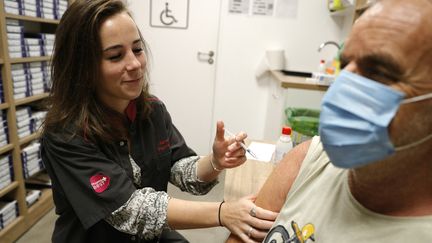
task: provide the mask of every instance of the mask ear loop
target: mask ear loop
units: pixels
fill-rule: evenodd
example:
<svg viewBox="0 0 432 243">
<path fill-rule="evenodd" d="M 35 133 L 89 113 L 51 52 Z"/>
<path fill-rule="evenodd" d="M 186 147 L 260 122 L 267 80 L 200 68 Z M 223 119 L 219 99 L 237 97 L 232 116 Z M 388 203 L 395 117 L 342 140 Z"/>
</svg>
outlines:
<svg viewBox="0 0 432 243">
<path fill-rule="evenodd" d="M 417 141 L 406 145 L 400 146 L 395 148 L 395 151 L 400 151 L 408 149 L 419 145 L 428 140 L 432 138 L 432 134 L 429 134 L 429 135 Z M 427 99 L 432 98 L 432 93 L 428 93 L 428 94 L 418 96 L 402 100 L 401 103 L 402 104 L 412 103 L 420 101 Z"/>
<path fill-rule="evenodd" d="M 409 98 L 402 100 L 401 103 L 402 104 L 412 103 L 420 101 L 427 99 L 432 98 L 432 93 L 430 93 L 422 95 Z"/>
<path fill-rule="evenodd" d="M 405 145 L 396 147 L 395 150 L 395 151 L 399 152 L 397 151 L 402 151 L 416 146 L 421 144 L 432 138 L 432 134 L 429 134 L 429 135 L 415 142 Z"/>
</svg>

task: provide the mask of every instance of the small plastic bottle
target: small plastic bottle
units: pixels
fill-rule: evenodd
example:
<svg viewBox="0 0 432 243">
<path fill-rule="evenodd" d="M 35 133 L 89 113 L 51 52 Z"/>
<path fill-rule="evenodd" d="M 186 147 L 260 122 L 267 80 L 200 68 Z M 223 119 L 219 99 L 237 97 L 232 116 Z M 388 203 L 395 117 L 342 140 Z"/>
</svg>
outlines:
<svg viewBox="0 0 432 243">
<path fill-rule="evenodd" d="M 326 70 L 326 67 L 325 60 L 320 60 L 320 63 L 318 67 L 318 72 L 322 74 L 325 74 Z"/>
<path fill-rule="evenodd" d="M 285 125 L 282 129 L 282 133 L 277 142 L 275 148 L 275 150 L 273 158 L 273 163 L 278 163 L 284 156 L 287 153 L 293 148 L 293 144 L 291 138 L 291 128 Z"/>
</svg>

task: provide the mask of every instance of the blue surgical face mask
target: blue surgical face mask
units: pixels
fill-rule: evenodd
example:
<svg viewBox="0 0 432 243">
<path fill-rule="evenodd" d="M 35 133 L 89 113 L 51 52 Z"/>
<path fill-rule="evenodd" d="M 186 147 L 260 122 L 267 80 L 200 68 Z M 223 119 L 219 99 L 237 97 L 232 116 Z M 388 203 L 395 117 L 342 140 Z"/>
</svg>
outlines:
<svg viewBox="0 0 432 243">
<path fill-rule="evenodd" d="M 403 99 L 405 94 L 380 83 L 344 70 L 341 72 L 323 98 L 320 117 L 319 128 L 322 144 L 331 161 L 335 166 L 345 168 L 355 168 L 376 161 L 383 159 L 398 151 L 413 147 L 431 138 L 431 134 L 419 140 L 414 143 L 395 148 L 390 140 L 388 132 L 388 126 L 395 115 L 400 105 L 419 101 L 432 98 L 432 93 L 427 94 L 407 99 Z"/>
</svg>

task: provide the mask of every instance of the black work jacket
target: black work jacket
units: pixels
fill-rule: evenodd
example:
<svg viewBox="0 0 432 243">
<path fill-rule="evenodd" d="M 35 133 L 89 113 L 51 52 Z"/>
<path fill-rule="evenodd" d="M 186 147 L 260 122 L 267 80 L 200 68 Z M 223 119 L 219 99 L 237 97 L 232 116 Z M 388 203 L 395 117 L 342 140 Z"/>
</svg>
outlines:
<svg viewBox="0 0 432 243">
<path fill-rule="evenodd" d="M 133 192 L 137 189 L 133 182 L 133 174 L 127 141 L 121 140 L 114 142 L 90 142 L 83 137 L 76 136 L 71 139 L 67 137 L 68 132 L 58 132 L 54 133 L 46 133 L 41 137 L 42 158 L 52 182 L 53 196 L 56 208 L 56 212 L 59 216 L 56 222 L 52 239 L 54 243 L 80 242 L 78 243 L 93 242 L 154 242 L 158 241 L 144 241 L 135 236 L 130 235 L 117 231 L 103 220 L 127 201 Z M 135 120 L 130 123 L 129 132 L 131 144 L 130 149 L 130 154 L 141 169 L 141 184 L 145 187 L 151 187 L 158 191 L 166 191 L 172 165 L 181 158 L 196 155 L 186 144 L 182 136 L 172 123 L 170 116 L 163 103 L 156 99 L 152 99 L 152 112 L 148 118 Z"/>
</svg>

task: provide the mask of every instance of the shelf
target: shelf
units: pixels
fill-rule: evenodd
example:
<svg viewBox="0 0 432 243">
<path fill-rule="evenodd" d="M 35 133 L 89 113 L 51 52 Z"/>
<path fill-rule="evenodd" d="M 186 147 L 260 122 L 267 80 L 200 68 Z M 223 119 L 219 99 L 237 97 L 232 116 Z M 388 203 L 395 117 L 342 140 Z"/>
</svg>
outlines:
<svg viewBox="0 0 432 243">
<path fill-rule="evenodd" d="M 39 100 L 43 99 L 49 96 L 49 94 L 47 93 L 42 93 L 44 94 L 40 94 L 16 100 L 15 103 L 16 106 L 23 105 Z"/>
<path fill-rule="evenodd" d="M 0 231 L 0 236 L 1 242 L 9 243 L 10 242 L 15 242 L 28 228 L 26 224 L 25 220 L 23 216 L 19 216 L 10 224 Z"/>
<path fill-rule="evenodd" d="M 18 58 L 10 58 L 8 44 L 7 21 L 19 21 L 22 29 L 24 33 L 33 34 L 43 33 L 54 34 L 60 22 L 60 19 L 50 19 L 7 13 L 4 10 L 4 5 L 3 0 L 0 0 L 0 20 L 1 24 L 0 29 L 1 34 L 0 57 L 0 63 L 2 79 L 3 93 L 6 98 L 4 103 L 0 103 L 0 111 L 6 115 L 4 120 L 8 122 L 8 130 L 9 144 L 0 147 L 0 155 L 11 155 L 12 158 L 14 181 L 0 190 L 0 198 L 17 200 L 19 212 L 19 216 L 3 229 L 0 230 L 0 243 L 13 243 L 20 237 L 39 220 L 54 207 L 53 196 L 52 190 L 46 185 L 40 189 L 42 193 L 39 199 L 30 206 L 27 205 L 26 198 L 26 187 L 37 186 L 37 182 L 34 177 L 40 177 L 45 173 L 37 173 L 28 178 L 24 178 L 23 167 L 21 156 L 22 149 L 27 144 L 38 140 L 41 135 L 41 130 L 27 136 L 19 138 L 18 131 L 16 111 L 24 105 L 38 105 L 44 103 L 44 99 L 49 98 L 49 93 L 44 93 L 18 99 L 14 97 L 13 75 L 11 71 L 15 68 L 13 64 L 24 64 L 28 63 L 35 64 L 39 64 L 36 62 L 44 62 L 48 63 L 52 62 L 52 56 L 37 56 Z M 75 0 L 67 0 L 68 7 Z"/>
<path fill-rule="evenodd" d="M 52 196 L 52 190 L 50 189 L 42 189 L 42 194 L 40 198 L 28 209 L 28 213 L 27 217 L 28 221 L 28 224 L 31 225 L 35 224 L 38 220 L 48 212 L 54 207 L 54 204 Z"/>
<path fill-rule="evenodd" d="M 19 144 L 22 145 L 30 142 L 39 138 L 41 134 L 39 131 L 35 133 L 34 133 L 19 140 Z"/>
<path fill-rule="evenodd" d="M 6 13 L 5 16 L 7 18 L 20 20 L 36 22 L 41 23 L 54 24 L 58 25 L 60 21 L 59 20 L 47 19 L 35 17 L 19 15 L 11 14 Z"/>
<path fill-rule="evenodd" d="M 305 81 L 306 79 L 307 78 L 303 77 L 284 75 L 281 71 L 271 71 L 272 76 L 276 79 L 280 81 L 283 88 L 293 88 L 311 90 L 325 91 L 330 87 L 327 85 L 313 83 L 309 83 Z"/>
<path fill-rule="evenodd" d="M 17 217 L 12 223 L 5 228 L 0 231 L 0 236 L 1 242 L 14 242 L 29 228 L 33 225 L 39 220 L 54 207 L 54 204 L 52 196 L 52 189 L 43 189 L 41 197 L 28 209 L 26 217 L 22 216 Z M 18 182 L 16 182 L 17 186 L 18 186 Z"/>
<path fill-rule="evenodd" d="M 48 174 L 47 173 L 46 169 L 42 169 L 42 170 L 37 172 L 33 175 L 28 178 L 25 179 L 25 184 L 26 188 L 35 188 L 39 189 L 46 188 L 52 188 L 52 183 L 50 178 Z"/>
<path fill-rule="evenodd" d="M 330 15 L 333 16 L 347 16 L 353 14 L 354 10 L 354 6 L 349 6 L 341 10 L 334 11 L 330 11 Z"/>
<path fill-rule="evenodd" d="M 43 56 L 39 57 L 32 57 L 18 58 L 14 58 L 10 59 L 10 63 L 13 64 L 20 63 L 37 62 L 47 61 L 51 61 L 51 56 Z"/>
<path fill-rule="evenodd" d="M 0 106 L 0 110 L 6 109 L 10 107 L 11 106 L 7 103 L 1 103 Z"/>
<path fill-rule="evenodd" d="M 16 181 L 13 181 L 13 182 L 4 188 L 0 190 L 0 198 L 3 197 L 3 196 L 17 188 L 19 185 L 20 184 Z"/>
<path fill-rule="evenodd" d="M 0 154 L 2 154 L 9 151 L 13 149 L 14 145 L 13 147 L 13 144 L 7 144 L 7 145 L 0 147 Z"/>
</svg>

